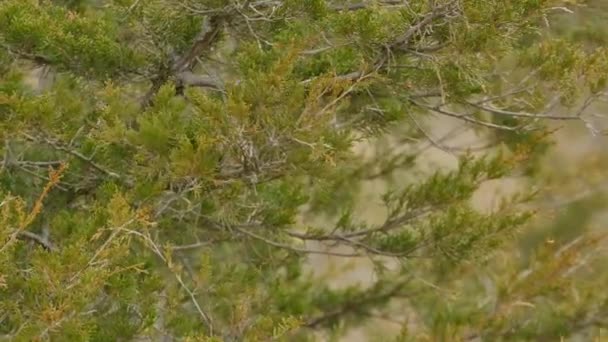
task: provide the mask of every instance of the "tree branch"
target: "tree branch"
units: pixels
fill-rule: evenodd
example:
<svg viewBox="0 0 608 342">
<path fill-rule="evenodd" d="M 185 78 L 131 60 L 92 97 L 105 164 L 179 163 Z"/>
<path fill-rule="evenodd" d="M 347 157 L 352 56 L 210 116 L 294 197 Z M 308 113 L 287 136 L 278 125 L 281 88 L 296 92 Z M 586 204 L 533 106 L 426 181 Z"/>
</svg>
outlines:
<svg viewBox="0 0 608 342">
<path fill-rule="evenodd" d="M 184 55 L 176 59 L 172 66 L 171 64 L 170 70 L 164 70 L 161 68 L 156 76 L 152 81 L 152 86 L 142 99 L 142 107 L 145 108 L 151 105 L 153 98 L 161 87 L 173 76 L 176 75 L 178 80 L 184 80 L 192 82 L 194 86 L 203 86 L 211 88 L 217 88 L 210 83 L 202 81 L 198 76 L 191 73 L 181 74 L 184 72 L 189 72 L 197 58 L 204 52 L 209 51 L 213 45 L 218 40 L 224 19 L 225 14 L 220 14 L 216 13 L 204 21 L 201 30 L 192 45 Z"/>
<path fill-rule="evenodd" d="M 420 20 L 409 28 L 402 37 L 393 42 L 392 47 L 406 46 L 416 33 L 422 30 L 430 24 L 436 19 L 443 17 L 456 10 L 456 6 L 455 6 L 458 2 L 454 0 L 446 4 L 434 8 L 428 13 Z"/>
<path fill-rule="evenodd" d="M 441 108 L 444 106 L 434 106 L 428 105 L 412 100 L 410 100 L 411 103 L 421 108 L 443 115 L 465 121 L 465 122 L 474 124 L 480 126 L 496 129 L 508 131 L 515 131 L 522 128 L 520 127 L 515 127 L 495 124 L 493 123 L 475 119 L 471 117 L 470 118 L 471 114 L 467 113 L 457 113 Z"/>
<path fill-rule="evenodd" d="M 37 234 L 27 231 L 19 231 L 17 237 L 23 240 L 28 240 L 36 243 L 40 245 L 44 248 L 50 251 L 55 251 L 55 246 L 47 239 Z"/>
<path fill-rule="evenodd" d="M 411 278 L 398 282 L 387 290 L 378 292 L 375 286 L 366 293 L 366 295 L 356 297 L 353 299 L 344 303 L 337 308 L 310 319 L 304 324 L 304 327 L 311 328 L 315 328 L 326 323 L 327 322 L 355 312 L 359 313 L 371 310 L 370 306 L 375 302 L 380 302 L 388 300 L 398 295 Z"/>
<path fill-rule="evenodd" d="M 4 43 L 0 45 L 10 54 L 14 55 L 23 59 L 29 60 L 33 62 L 38 65 L 49 65 L 53 64 L 51 60 L 48 58 L 44 56 L 36 54 L 19 51 L 14 50 L 13 48 L 8 45 Z"/>
<path fill-rule="evenodd" d="M 565 120 L 581 120 L 580 115 L 573 116 L 571 115 L 565 115 L 540 114 L 536 114 L 524 112 L 519 112 L 504 110 L 495 107 L 487 106 L 472 102 L 466 102 L 470 105 L 477 108 L 490 113 L 514 117 L 537 119 Z"/>
<path fill-rule="evenodd" d="M 329 6 L 330 9 L 338 11 L 355 11 L 365 9 L 375 5 L 384 6 L 396 6 L 401 5 L 406 6 L 408 2 L 401 0 L 385 0 L 381 1 L 370 2 L 370 1 L 353 4 L 333 5 Z"/>
<path fill-rule="evenodd" d="M 72 155 L 85 162 L 91 166 L 95 169 L 114 179 L 121 180 L 122 178 L 119 174 L 113 171 L 109 170 L 93 161 L 91 158 L 85 156 L 76 150 L 70 149 L 50 139 L 46 138 L 41 138 L 42 140 L 53 148 L 57 150 L 65 152 Z M 34 142 L 39 142 L 39 139 L 27 133 L 23 132 L 21 134 L 27 139 Z"/>
<path fill-rule="evenodd" d="M 208 88 L 220 91 L 224 88 L 217 82 L 210 78 L 206 76 L 195 74 L 189 71 L 184 71 L 176 75 L 176 77 L 181 84 L 185 86 L 199 87 L 204 88 Z"/>
<path fill-rule="evenodd" d="M 233 228 L 241 233 L 246 235 L 250 237 L 261 241 L 271 246 L 288 250 L 298 253 L 311 254 L 318 254 L 334 256 L 347 257 L 359 257 L 364 255 L 357 253 L 345 253 L 328 251 L 314 250 L 304 248 L 300 248 L 286 244 L 280 243 L 269 239 L 254 233 L 244 228 L 240 227 L 231 227 Z"/>
<path fill-rule="evenodd" d="M 224 20 L 224 17 L 218 14 L 211 16 L 204 22 L 200 32 L 188 52 L 176 61 L 172 67 L 172 72 L 177 73 L 191 69 L 192 65 L 196 58 L 200 56 L 204 51 L 208 51 L 217 40 Z"/>
</svg>

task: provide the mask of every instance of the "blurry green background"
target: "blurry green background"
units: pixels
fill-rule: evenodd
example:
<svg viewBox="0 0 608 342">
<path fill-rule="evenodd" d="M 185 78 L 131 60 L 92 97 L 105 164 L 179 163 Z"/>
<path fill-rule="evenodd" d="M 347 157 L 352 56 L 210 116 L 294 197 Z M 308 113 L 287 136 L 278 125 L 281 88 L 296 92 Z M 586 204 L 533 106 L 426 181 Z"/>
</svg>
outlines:
<svg viewBox="0 0 608 342">
<path fill-rule="evenodd" d="M 536 260 L 542 258 L 542 251 L 553 246 L 564 246 L 577 241 L 582 234 L 590 232 L 602 234 L 608 233 L 608 135 L 595 134 L 583 123 L 557 123 L 553 125 L 558 129 L 551 139 L 553 144 L 541 164 L 542 174 L 538 179 L 509 179 L 485 184 L 474 197 L 474 205 L 481 210 L 488 210 L 500 202 L 500 198 L 531 186 L 538 188 L 540 194 L 536 202 L 538 212 L 537 219 L 522 232 L 515 244 L 498 253 L 487 269 L 472 271 L 481 283 L 488 273 L 501 273 L 501 264 L 515 265 L 521 272 L 533 267 Z M 608 0 L 594 0 L 587 2 L 575 12 L 571 13 L 557 9 L 557 13 L 551 20 L 546 33 L 548 37 L 570 39 L 581 43 L 585 49 L 608 48 Z M 367 259 L 346 260 L 324 256 L 315 256 L 310 259 L 311 269 L 335 287 L 344 287 L 355 284 L 365 285 L 373 282 L 373 267 Z M 367 323 L 349 331 L 341 341 L 388 341 L 399 333 L 404 319 L 415 329 L 415 321 L 405 305 L 396 304 L 390 318 L 385 316 L 370 319 Z M 370 181 L 362 195 L 360 210 L 367 221 L 383 220 L 384 211 L 378 196 L 391 184 Z M 430 147 L 422 162 L 424 170 L 448 169 L 457 165 L 457 157 L 436 148 Z M 593 115 L 590 121 L 594 129 L 608 131 L 608 103 L 599 102 L 589 109 Z M 445 140 L 447 146 L 476 146 L 483 144 L 470 131 Z M 433 124 L 433 136 L 442 137 L 454 127 L 454 123 L 444 119 Z M 586 266 L 591 277 L 608 275 L 608 264 L 590 262 Z M 579 341 L 608 341 L 608 331 L 596 331 L 593 336 L 581 335 Z M 365 155 L 373 155 L 382 147 L 365 145 L 360 147 L 360 152 Z M 608 245 L 598 248 L 598 253 L 606 253 Z M 327 340 L 330 336 L 323 333 L 320 337 Z"/>
</svg>

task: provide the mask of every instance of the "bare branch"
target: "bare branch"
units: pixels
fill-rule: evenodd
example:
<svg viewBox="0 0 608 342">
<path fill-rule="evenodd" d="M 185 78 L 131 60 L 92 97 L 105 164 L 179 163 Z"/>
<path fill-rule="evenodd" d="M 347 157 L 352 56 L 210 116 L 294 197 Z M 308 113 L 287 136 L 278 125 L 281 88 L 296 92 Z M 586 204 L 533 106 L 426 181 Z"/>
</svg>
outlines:
<svg viewBox="0 0 608 342">
<path fill-rule="evenodd" d="M 22 161 L 17 161 L 13 163 L 26 166 L 39 167 L 56 167 L 60 165 L 66 161 L 42 161 L 20 160 Z"/>
<path fill-rule="evenodd" d="M 176 75 L 176 77 L 180 83 L 186 86 L 206 88 L 222 91 L 222 86 L 217 82 L 210 78 L 206 76 L 195 74 L 189 71 L 184 71 Z"/>
<path fill-rule="evenodd" d="M 20 51 L 15 50 L 7 44 L 2 43 L 1 45 L 8 53 L 17 57 L 31 61 L 38 65 L 51 65 L 52 61 L 48 58 L 42 55 Z"/>
<path fill-rule="evenodd" d="M 112 178 L 121 180 L 123 178 L 117 173 L 113 171 L 109 170 L 93 161 L 90 157 L 87 157 L 77 151 L 66 147 L 57 142 L 47 138 L 37 138 L 27 133 L 23 132 L 21 134 L 27 139 L 34 142 L 39 142 L 41 140 L 55 149 L 61 151 L 65 152 L 74 156 L 90 165 L 97 170 L 103 173 Z"/>
<path fill-rule="evenodd" d="M 232 227 L 243 234 L 266 243 L 269 245 L 279 248 L 285 249 L 294 252 L 298 253 L 311 254 L 318 254 L 334 256 L 347 257 L 359 257 L 363 255 L 356 253 L 345 253 L 329 251 L 313 250 L 302 248 L 300 248 L 286 244 L 280 243 L 269 239 L 254 233 L 246 229 L 239 227 Z"/>
<path fill-rule="evenodd" d="M 488 105 L 483 105 L 473 102 L 466 102 L 470 105 L 487 112 L 495 114 L 515 117 L 519 117 L 537 119 L 565 120 L 581 120 L 580 114 L 575 116 L 565 115 L 566 116 L 561 115 L 543 114 L 536 114 L 524 112 L 519 112 L 504 110 Z"/>
<path fill-rule="evenodd" d="M 391 7 L 400 5 L 402 6 L 406 6 L 408 2 L 401 0 L 383 0 L 381 1 L 376 1 L 374 2 L 370 1 L 353 4 L 335 5 L 331 5 L 329 8 L 333 10 L 342 11 L 355 11 L 364 9 L 368 8 L 377 4 L 377 5 L 385 7 L 390 5 Z"/>
<path fill-rule="evenodd" d="M 219 14 L 215 14 L 204 21 L 201 30 L 188 51 L 182 56 L 177 58 L 169 70 L 165 70 L 161 67 L 156 75 L 152 80 L 152 86 L 144 96 L 142 100 L 142 107 L 147 107 L 151 105 L 152 99 L 164 83 L 168 81 L 171 76 L 176 75 L 180 75 L 182 72 L 191 70 L 194 63 L 201 54 L 206 51 L 208 52 L 212 46 L 218 39 L 222 26 L 224 20 L 224 16 Z M 192 85 L 201 86 L 196 84 L 202 84 L 200 79 L 196 79 L 192 75 L 187 79 L 195 83 Z M 211 84 L 204 82 L 205 86 L 212 88 Z"/>
<path fill-rule="evenodd" d="M 197 57 L 201 55 L 204 51 L 208 51 L 212 45 L 218 38 L 224 18 L 218 15 L 214 15 L 204 22 L 200 32 L 188 52 L 176 61 L 173 66 L 172 69 L 174 73 L 181 72 L 185 70 L 189 70 Z"/>
<path fill-rule="evenodd" d="M 465 113 L 456 113 L 442 108 L 442 106 L 434 106 L 428 105 L 412 100 L 410 100 L 411 103 L 421 108 L 440 114 L 458 119 L 477 125 L 495 129 L 510 131 L 515 131 L 521 129 L 521 127 L 515 127 L 503 125 L 500 125 L 489 122 L 478 120 L 471 117 L 471 114 Z"/>
<path fill-rule="evenodd" d="M 436 7 L 428 13 L 419 21 L 410 27 L 401 38 L 397 39 L 392 45 L 392 47 L 406 46 L 414 35 L 422 30 L 430 24 L 437 19 L 445 16 L 457 9 L 456 5 L 458 2 L 454 0 L 447 3 L 441 6 Z"/>
<path fill-rule="evenodd" d="M 47 239 L 37 234 L 27 231 L 19 231 L 17 237 L 24 240 L 29 240 L 34 242 L 40 245 L 44 248 L 50 251 L 55 251 L 55 246 Z"/>
</svg>

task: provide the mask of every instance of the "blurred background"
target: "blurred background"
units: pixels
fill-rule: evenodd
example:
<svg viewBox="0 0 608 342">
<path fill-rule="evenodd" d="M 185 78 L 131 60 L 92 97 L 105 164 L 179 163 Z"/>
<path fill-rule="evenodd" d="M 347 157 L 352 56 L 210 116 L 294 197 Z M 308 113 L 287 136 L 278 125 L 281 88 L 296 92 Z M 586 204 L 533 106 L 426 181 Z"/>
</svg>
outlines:
<svg viewBox="0 0 608 342">
<path fill-rule="evenodd" d="M 535 221 L 520 233 L 515 243 L 496 252 L 489 268 L 474 270 L 471 274 L 477 281 L 496 277 L 495 273 L 501 272 L 503 266 L 516 264 L 521 270 L 533 267 L 535 260 L 542 258 L 542 251 L 553 246 L 565 246 L 576 243 L 583 234 L 592 233 L 604 235 L 608 230 L 608 136 L 601 133 L 608 130 L 608 104 L 599 101 L 589 109 L 591 114 L 589 123 L 556 122 L 552 124 L 556 131 L 553 135 L 546 155 L 539 164 L 541 176 L 532 180 L 525 177 L 488 182 L 479 189 L 473 199 L 473 205 L 480 210 L 490 210 L 500 204 L 500 199 L 532 186 L 539 190 L 539 196 L 533 204 L 538 211 Z M 575 11 L 561 10 L 548 22 L 546 36 L 576 40 L 585 48 L 593 49 L 608 46 L 608 0 L 593 0 L 586 3 Z M 310 270 L 336 288 L 351 286 L 357 284 L 364 287 L 374 282 L 373 264 L 367 259 L 336 258 L 325 256 L 313 256 L 310 260 Z M 370 319 L 359 327 L 349 329 L 347 335 L 340 341 L 387 341 L 399 334 L 405 321 L 412 331 L 416 331 L 416 318 L 407 310 L 407 306 L 395 303 L 393 312 L 389 315 Z M 462 128 L 461 123 L 442 119 L 429 123 L 430 135 L 456 150 L 485 145 L 472 131 Z M 384 217 L 384 208 L 379 196 L 391 185 L 380 181 L 371 181 L 366 186 L 360 199 L 359 213 L 368 222 L 380 222 Z M 420 164 L 420 177 L 424 177 L 425 172 L 457 167 L 458 153 L 430 145 L 427 149 Z M 395 142 L 388 139 L 372 145 L 366 144 L 357 147 L 358 152 L 370 158 Z M 576 267 L 588 268 L 590 277 L 605 276 L 608 272 L 608 265 L 591 261 Z M 594 336 L 580 335 L 580 341 L 608 341 L 608 332 L 597 331 Z M 590 254 L 605 254 L 608 246 L 600 243 Z M 320 340 L 330 340 L 331 336 L 326 333 L 319 333 Z M 310 223 L 320 218 L 307 218 L 302 223 Z M 557 109 L 555 114 L 571 114 L 558 112 L 564 110 Z M 597 291 L 607 291 L 598 287 Z"/>
</svg>

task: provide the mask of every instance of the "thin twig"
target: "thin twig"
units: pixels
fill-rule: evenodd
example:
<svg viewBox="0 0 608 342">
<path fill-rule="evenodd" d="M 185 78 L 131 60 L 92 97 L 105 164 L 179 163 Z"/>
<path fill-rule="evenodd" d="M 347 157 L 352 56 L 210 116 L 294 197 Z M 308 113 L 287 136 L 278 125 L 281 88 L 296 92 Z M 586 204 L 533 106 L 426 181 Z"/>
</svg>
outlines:
<svg viewBox="0 0 608 342">
<path fill-rule="evenodd" d="M 329 251 L 314 250 L 302 248 L 300 248 L 286 244 L 281 243 L 271 240 L 245 229 L 237 227 L 234 227 L 234 229 L 240 232 L 253 238 L 264 242 L 272 246 L 292 251 L 292 252 L 308 254 L 318 254 L 334 256 L 347 257 L 360 257 L 363 256 L 359 253 L 345 253 Z"/>
<path fill-rule="evenodd" d="M 117 173 L 113 171 L 109 170 L 93 161 L 91 158 L 85 156 L 76 150 L 65 147 L 58 143 L 47 138 L 42 138 L 43 141 L 55 149 L 61 151 L 65 152 L 72 155 L 85 162 L 97 170 L 103 173 L 112 178 L 117 179 L 122 179 L 122 177 Z M 27 133 L 23 132 L 21 134 L 29 140 L 35 142 L 39 142 L 39 139 Z"/>
</svg>

